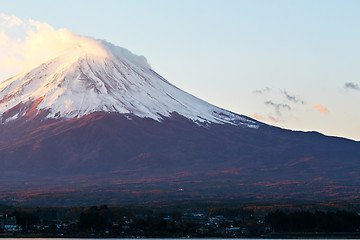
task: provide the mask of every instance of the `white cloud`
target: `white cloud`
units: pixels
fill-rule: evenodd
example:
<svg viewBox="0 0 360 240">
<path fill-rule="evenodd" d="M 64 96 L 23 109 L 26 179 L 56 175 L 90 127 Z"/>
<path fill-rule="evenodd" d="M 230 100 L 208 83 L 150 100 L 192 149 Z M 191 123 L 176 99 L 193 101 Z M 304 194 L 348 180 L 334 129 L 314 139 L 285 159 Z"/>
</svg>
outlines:
<svg viewBox="0 0 360 240">
<path fill-rule="evenodd" d="M 102 46 L 95 39 L 78 35 L 66 29 L 62 29 L 56 30 L 47 23 L 40 22 L 30 19 L 26 21 L 23 21 L 14 16 L 8 16 L 4 14 L 0 14 L 0 70 L 9 74 L 14 74 L 19 72 L 36 66 L 49 59 L 54 57 L 64 51 L 77 47 L 84 49 L 87 53 L 106 54 Z"/>
<path fill-rule="evenodd" d="M 8 40 L 8 38 L 4 31 L 1 31 L 0 34 L 0 46 L 3 45 L 7 44 Z"/>
<path fill-rule="evenodd" d="M 10 16 L 6 15 L 7 14 L 0 13 L 0 25 L 3 26 L 10 27 L 24 25 L 25 23 L 21 20 L 15 16 L 14 15 Z"/>
</svg>

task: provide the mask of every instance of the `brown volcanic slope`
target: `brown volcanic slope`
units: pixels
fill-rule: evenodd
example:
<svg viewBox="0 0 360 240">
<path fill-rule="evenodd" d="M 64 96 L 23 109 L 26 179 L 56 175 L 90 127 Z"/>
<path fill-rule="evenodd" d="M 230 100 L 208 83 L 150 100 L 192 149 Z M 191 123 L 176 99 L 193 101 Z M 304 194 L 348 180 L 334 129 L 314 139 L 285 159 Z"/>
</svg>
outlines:
<svg viewBox="0 0 360 240">
<path fill-rule="evenodd" d="M 175 113 L 171 117 L 159 122 L 152 119 L 115 113 L 104 113 L 98 112 L 77 119 L 63 120 L 55 120 L 43 118 L 41 113 L 32 118 L 25 117 L 0 125 L 0 175 L 1 187 L 0 195 L 5 203 L 29 205 L 66 205 L 79 204 L 83 205 L 104 203 L 113 204 L 145 203 L 176 200 L 218 200 L 269 201 L 281 199 L 298 200 L 360 200 L 360 143 L 342 138 L 324 136 L 315 132 L 296 132 L 263 125 L 258 129 L 249 128 L 227 124 L 211 124 L 205 128 Z"/>
</svg>

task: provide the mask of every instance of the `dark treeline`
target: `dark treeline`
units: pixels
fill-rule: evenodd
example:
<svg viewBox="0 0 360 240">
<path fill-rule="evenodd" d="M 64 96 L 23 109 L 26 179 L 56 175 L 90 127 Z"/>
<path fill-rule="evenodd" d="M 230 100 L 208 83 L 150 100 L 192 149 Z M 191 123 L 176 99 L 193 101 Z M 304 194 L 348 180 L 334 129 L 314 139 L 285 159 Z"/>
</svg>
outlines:
<svg viewBox="0 0 360 240">
<path fill-rule="evenodd" d="M 281 232 L 353 232 L 359 230 L 360 222 L 360 216 L 355 212 L 348 212 L 344 211 L 330 212 L 315 211 L 315 212 L 298 211 L 290 213 L 286 213 L 281 211 L 276 211 L 268 214 L 265 219 L 266 223 L 270 224 L 274 231 Z"/>
<path fill-rule="evenodd" d="M 48 237 L 55 236 L 78 237 L 98 236 L 125 237 L 139 236 L 154 237 L 235 237 L 261 236 L 274 233 L 283 234 L 289 232 L 301 233 L 322 232 L 355 232 L 360 230 L 360 216 L 354 211 L 323 211 L 317 210 L 307 211 L 288 209 L 280 210 L 260 211 L 256 208 L 242 207 L 205 207 L 197 211 L 187 207 L 185 209 L 170 207 L 159 207 L 115 206 L 100 205 L 87 207 L 15 207 L 3 208 L 2 212 L 10 216 L 16 216 L 17 224 L 22 227 L 21 234 L 35 234 L 34 236 Z"/>
<path fill-rule="evenodd" d="M 181 233 L 195 233 L 199 225 L 190 221 L 184 220 L 181 218 L 182 214 L 176 211 L 171 213 L 165 212 L 137 211 L 132 211 L 131 209 L 109 208 L 105 205 L 99 207 L 95 206 L 83 209 L 78 219 L 78 231 L 83 232 L 102 232 L 106 230 L 119 234 L 125 232 L 135 235 L 139 233 L 145 234 L 148 236 L 165 236 L 170 234 L 172 235 L 177 233 L 182 237 Z M 168 221 L 164 219 L 169 218 Z"/>
<path fill-rule="evenodd" d="M 217 216 L 219 215 L 229 217 L 246 216 L 253 214 L 254 214 L 254 211 L 252 210 L 245 210 L 241 208 L 211 208 L 208 214 L 210 216 Z"/>
</svg>

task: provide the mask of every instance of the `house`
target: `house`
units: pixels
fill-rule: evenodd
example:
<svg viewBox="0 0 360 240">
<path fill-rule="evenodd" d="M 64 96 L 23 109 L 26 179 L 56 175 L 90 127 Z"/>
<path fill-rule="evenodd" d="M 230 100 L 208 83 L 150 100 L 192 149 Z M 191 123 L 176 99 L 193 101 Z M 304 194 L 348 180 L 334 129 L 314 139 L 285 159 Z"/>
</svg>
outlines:
<svg viewBox="0 0 360 240">
<path fill-rule="evenodd" d="M 5 232 L 20 232 L 22 231 L 22 227 L 17 225 L 9 225 L 5 224 L 3 228 Z"/>
<path fill-rule="evenodd" d="M 16 217 L 17 216 L 8 216 L 8 215 L 6 212 L 5 214 L 1 214 L 0 217 L 0 228 L 3 229 L 5 228 L 5 225 L 15 225 L 17 224 Z"/>
<path fill-rule="evenodd" d="M 226 232 L 231 233 L 239 232 L 241 229 L 242 228 L 238 227 L 231 226 L 226 228 Z"/>
<path fill-rule="evenodd" d="M 7 210 L 4 214 L 0 214 L 0 228 L 2 231 L 9 232 L 20 232 L 22 231 L 22 227 L 17 225 L 17 221 L 16 216 L 8 216 Z"/>
</svg>

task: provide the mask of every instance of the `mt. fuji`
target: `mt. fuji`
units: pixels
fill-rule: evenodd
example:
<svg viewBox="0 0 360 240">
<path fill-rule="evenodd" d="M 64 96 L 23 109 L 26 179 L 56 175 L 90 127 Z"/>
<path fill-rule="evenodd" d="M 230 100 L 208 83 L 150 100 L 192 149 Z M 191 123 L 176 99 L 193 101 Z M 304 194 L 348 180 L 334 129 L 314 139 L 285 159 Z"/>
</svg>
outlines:
<svg viewBox="0 0 360 240">
<path fill-rule="evenodd" d="M 46 111 L 46 118 L 77 118 L 95 112 L 114 112 L 124 114 L 133 114 L 142 118 L 151 118 L 159 121 L 175 112 L 200 124 L 205 123 L 228 123 L 236 125 L 245 125 L 249 127 L 258 128 L 260 124 L 248 118 L 237 115 L 211 105 L 179 89 L 172 85 L 151 69 L 145 58 L 134 54 L 123 48 L 117 47 L 107 42 L 94 40 L 92 46 L 79 45 L 67 50 L 60 55 L 43 64 L 29 72 L 21 74 L 2 82 L 0 86 L 0 112 L 4 123 L 24 116 Z M 93 45 L 97 48 L 95 52 Z"/>
<path fill-rule="evenodd" d="M 1 196 L 4 202 L 12 204 L 49 204 L 58 205 L 107 203 L 112 204 L 180 200 L 188 199 L 197 200 L 247 200 L 265 199 L 269 200 L 288 199 L 327 200 L 331 199 L 352 200 L 360 198 L 360 143 L 342 138 L 324 136 L 315 132 L 297 132 L 277 128 L 214 106 L 187 93 L 174 86 L 154 71 L 144 57 L 135 55 L 127 50 L 104 41 L 89 39 L 67 49 L 35 68 L 0 82 L 0 177 L 2 187 Z"/>
</svg>

